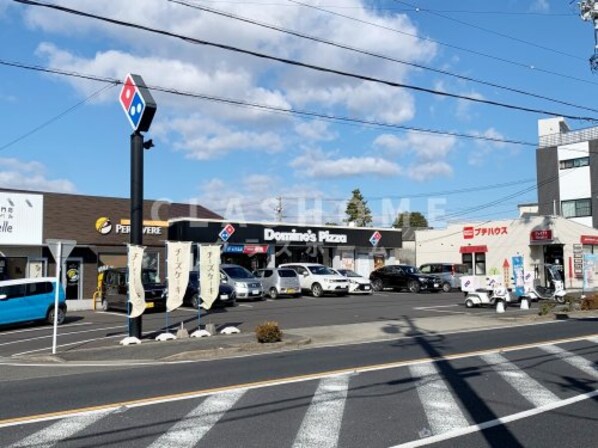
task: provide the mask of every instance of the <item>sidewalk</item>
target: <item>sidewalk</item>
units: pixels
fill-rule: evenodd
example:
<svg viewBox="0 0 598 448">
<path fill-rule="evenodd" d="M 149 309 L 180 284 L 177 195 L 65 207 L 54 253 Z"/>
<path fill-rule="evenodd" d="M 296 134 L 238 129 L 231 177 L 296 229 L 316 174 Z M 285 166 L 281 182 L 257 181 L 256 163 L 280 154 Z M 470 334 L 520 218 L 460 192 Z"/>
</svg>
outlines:
<svg viewBox="0 0 598 448">
<path fill-rule="evenodd" d="M 258 353 L 268 353 L 272 352 L 387 340 L 464 331 L 488 330 L 516 325 L 524 325 L 552 321 L 555 317 L 531 315 L 506 315 L 500 318 L 469 315 L 459 315 L 417 318 L 411 318 L 354 324 L 302 328 L 283 330 L 283 342 L 268 344 L 257 343 L 254 332 L 231 335 L 218 335 L 205 338 L 188 338 L 162 342 L 145 338 L 140 345 L 122 346 L 118 344 L 119 339 L 107 339 L 60 348 L 56 355 L 47 354 L 31 356 L 13 357 L 12 361 L 39 363 L 99 363 L 132 364 L 144 362 L 176 362 L 223 358 Z M 572 318 L 598 318 L 598 312 L 591 313 L 570 313 Z"/>
</svg>

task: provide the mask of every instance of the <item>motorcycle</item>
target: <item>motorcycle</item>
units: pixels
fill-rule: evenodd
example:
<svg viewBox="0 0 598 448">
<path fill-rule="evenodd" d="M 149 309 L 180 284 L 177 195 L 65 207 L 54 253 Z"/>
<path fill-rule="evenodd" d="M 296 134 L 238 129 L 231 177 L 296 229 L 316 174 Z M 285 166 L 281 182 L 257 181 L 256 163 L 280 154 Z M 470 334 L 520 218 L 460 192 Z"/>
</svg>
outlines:
<svg viewBox="0 0 598 448">
<path fill-rule="evenodd" d="M 498 300 L 503 301 L 505 305 L 507 305 L 512 302 L 512 297 L 507 288 L 497 283 L 493 283 L 492 288 L 480 288 L 467 292 L 465 299 L 465 306 L 469 308 L 486 305 L 495 306 Z"/>
<path fill-rule="evenodd" d="M 548 288 L 533 284 L 530 286 L 526 286 L 524 293 L 520 298 L 526 298 L 533 301 L 544 300 L 553 300 L 560 304 L 565 303 L 565 297 L 567 293 L 561 276 L 559 267 L 557 265 L 547 264 L 545 266 L 550 278 L 553 288 Z"/>
</svg>

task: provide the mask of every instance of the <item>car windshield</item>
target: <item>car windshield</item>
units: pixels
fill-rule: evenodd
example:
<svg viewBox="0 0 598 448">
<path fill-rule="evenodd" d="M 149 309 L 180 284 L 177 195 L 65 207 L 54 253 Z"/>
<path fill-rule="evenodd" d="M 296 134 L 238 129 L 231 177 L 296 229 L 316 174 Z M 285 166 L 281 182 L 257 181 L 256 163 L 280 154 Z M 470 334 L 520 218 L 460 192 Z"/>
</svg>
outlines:
<svg viewBox="0 0 598 448">
<path fill-rule="evenodd" d="M 282 277 L 297 277 L 297 273 L 293 270 L 289 269 L 279 269 L 278 272 L 279 276 Z"/>
<path fill-rule="evenodd" d="M 400 266 L 400 270 L 401 268 L 405 273 L 410 274 L 420 274 L 420 271 L 414 266 Z"/>
<path fill-rule="evenodd" d="M 235 266 L 237 267 L 226 267 L 222 269 L 232 278 L 239 279 L 254 279 L 254 276 L 246 269 L 240 266 Z"/>
<path fill-rule="evenodd" d="M 351 270 L 339 270 L 339 272 L 343 275 L 347 277 L 361 277 L 360 275 L 355 272 Z"/>
<path fill-rule="evenodd" d="M 317 275 L 336 275 L 336 273 L 329 268 L 325 266 L 308 266 L 308 268 L 311 272 L 312 274 Z"/>
</svg>

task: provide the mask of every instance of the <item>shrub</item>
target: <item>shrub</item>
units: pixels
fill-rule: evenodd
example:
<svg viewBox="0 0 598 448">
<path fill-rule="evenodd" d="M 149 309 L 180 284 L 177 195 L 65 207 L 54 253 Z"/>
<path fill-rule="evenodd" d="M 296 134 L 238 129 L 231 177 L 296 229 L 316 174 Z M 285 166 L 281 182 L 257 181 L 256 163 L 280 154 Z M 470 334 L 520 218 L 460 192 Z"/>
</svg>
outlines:
<svg viewBox="0 0 598 448">
<path fill-rule="evenodd" d="M 258 325 L 255 330 L 258 343 L 269 343 L 280 342 L 282 339 L 282 332 L 279 327 L 278 322 L 272 321 L 267 321 Z"/>
<path fill-rule="evenodd" d="M 595 295 L 590 295 L 582 299 L 580 309 L 584 311 L 596 309 L 598 309 L 598 295 L 593 294 Z"/>
<path fill-rule="evenodd" d="M 553 302 L 545 302 L 540 305 L 538 314 L 541 316 L 549 314 L 555 308 L 556 304 Z"/>
</svg>

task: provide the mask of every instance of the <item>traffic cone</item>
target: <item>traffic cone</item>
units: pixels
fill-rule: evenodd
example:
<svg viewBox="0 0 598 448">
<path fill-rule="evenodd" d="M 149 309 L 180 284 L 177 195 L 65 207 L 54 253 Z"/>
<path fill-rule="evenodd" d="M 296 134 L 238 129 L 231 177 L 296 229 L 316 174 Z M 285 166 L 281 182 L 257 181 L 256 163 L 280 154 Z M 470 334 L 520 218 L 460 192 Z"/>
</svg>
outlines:
<svg viewBox="0 0 598 448">
<path fill-rule="evenodd" d="M 504 313 L 505 311 L 504 301 L 502 300 L 497 300 L 496 303 L 496 313 Z"/>
</svg>

